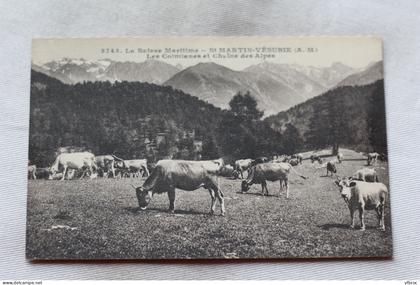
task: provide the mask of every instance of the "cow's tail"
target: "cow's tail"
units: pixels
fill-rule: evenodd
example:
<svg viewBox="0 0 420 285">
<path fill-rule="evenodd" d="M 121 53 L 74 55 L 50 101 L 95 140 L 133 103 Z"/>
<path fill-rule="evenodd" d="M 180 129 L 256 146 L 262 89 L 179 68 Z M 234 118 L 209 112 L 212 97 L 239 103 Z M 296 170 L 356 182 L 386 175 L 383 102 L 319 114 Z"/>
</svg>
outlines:
<svg viewBox="0 0 420 285">
<path fill-rule="evenodd" d="M 290 165 L 291 169 L 295 174 L 304 179 L 305 179 L 309 178 L 305 176 L 296 171 L 293 166 Z"/>
</svg>

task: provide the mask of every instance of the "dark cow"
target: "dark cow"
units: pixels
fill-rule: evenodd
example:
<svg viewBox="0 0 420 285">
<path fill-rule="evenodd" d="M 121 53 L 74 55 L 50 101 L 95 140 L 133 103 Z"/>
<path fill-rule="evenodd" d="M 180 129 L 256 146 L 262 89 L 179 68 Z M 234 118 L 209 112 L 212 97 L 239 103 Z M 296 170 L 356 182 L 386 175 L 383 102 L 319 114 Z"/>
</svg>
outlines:
<svg viewBox="0 0 420 285">
<path fill-rule="evenodd" d="M 222 166 L 215 162 L 205 161 L 166 160 L 160 160 L 157 164 L 154 170 L 141 187 L 136 188 L 137 199 L 141 210 L 145 210 L 151 201 L 153 194 L 168 193 L 168 197 L 170 202 L 169 211 L 174 213 L 175 191 L 176 188 L 187 191 L 193 191 L 203 187 L 209 191 L 211 198 L 211 214 L 214 214 L 216 201 L 217 197 L 221 206 L 221 214 L 224 215 L 225 211 L 223 194 L 218 185 L 217 176 Z"/>
<path fill-rule="evenodd" d="M 326 165 L 326 169 L 327 171 L 326 175 L 327 177 L 330 172 L 332 177 L 332 175 L 337 173 L 337 169 L 335 163 L 337 162 L 334 160 L 331 161 L 328 161 Z"/>
<path fill-rule="evenodd" d="M 321 157 L 317 154 L 312 154 L 310 157 L 312 163 L 315 163 L 313 162 L 318 161 L 320 163 L 322 163 L 322 161 Z"/>
<path fill-rule="evenodd" d="M 279 194 L 283 187 L 284 182 L 286 189 L 286 198 L 288 198 L 289 194 L 288 176 L 292 169 L 297 175 L 298 175 L 304 179 L 306 179 L 306 177 L 296 172 L 292 166 L 288 163 L 265 163 L 259 164 L 251 168 L 248 176 L 246 180 L 242 181 L 241 188 L 242 192 L 247 192 L 252 184 L 261 184 L 262 189 L 262 193 L 264 196 L 264 189 L 268 196 L 267 181 L 279 181 L 280 185 Z"/>
<path fill-rule="evenodd" d="M 37 168 L 36 171 L 36 178 L 39 179 L 49 179 L 51 174 L 50 169 L 47 167 L 43 168 Z"/>
<path fill-rule="evenodd" d="M 359 210 L 359 215 L 361 226 L 360 230 L 365 231 L 364 214 L 365 210 L 375 210 L 377 214 L 379 230 L 385 231 L 384 216 L 384 210 L 388 192 L 386 185 L 382 183 L 372 183 L 361 181 L 353 181 L 346 178 L 342 179 L 338 178 L 335 182 L 338 187 L 339 187 L 341 195 L 349 209 L 351 218 L 350 228 L 354 228 L 354 215 L 355 211 Z"/>
<path fill-rule="evenodd" d="M 293 166 L 297 166 L 299 163 L 299 159 L 297 158 L 293 158 L 289 160 L 289 163 Z"/>
</svg>

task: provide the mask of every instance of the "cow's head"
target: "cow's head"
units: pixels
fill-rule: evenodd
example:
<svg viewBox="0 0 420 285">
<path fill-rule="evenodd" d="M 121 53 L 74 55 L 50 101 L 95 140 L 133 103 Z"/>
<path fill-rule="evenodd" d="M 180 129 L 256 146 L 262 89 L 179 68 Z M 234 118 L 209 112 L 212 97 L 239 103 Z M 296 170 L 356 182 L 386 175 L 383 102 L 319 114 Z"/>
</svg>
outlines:
<svg viewBox="0 0 420 285">
<path fill-rule="evenodd" d="M 241 190 L 242 192 L 246 192 L 248 191 L 250 187 L 249 183 L 245 180 L 243 180 L 241 184 Z"/>
<path fill-rule="evenodd" d="M 151 201 L 152 197 L 152 192 L 151 190 L 149 191 L 145 189 L 142 187 L 137 187 L 136 189 L 136 193 L 138 201 L 139 206 L 141 210 L 146 210 L 147 207 Z"/>
<path fill-rule="evenodd" d="M 51 169 L 52 168 L 47 168 L 48 174 L 48 180 L 53 180 L 53 173 Z"/>
<path fill-rule="evenodd" d="M 335 184 L 339 187 L 340 193 L 342 197 L 346 202 L 347 203 L 351 198 L 351 192 L 352 194 L 351 188 L 355 186 L 356 184 L 356 182 L 351 179 L 353 178 L 348 178 L 344 177 L 342 180 L 339 176 L 335 182 Z"/>
</svg>

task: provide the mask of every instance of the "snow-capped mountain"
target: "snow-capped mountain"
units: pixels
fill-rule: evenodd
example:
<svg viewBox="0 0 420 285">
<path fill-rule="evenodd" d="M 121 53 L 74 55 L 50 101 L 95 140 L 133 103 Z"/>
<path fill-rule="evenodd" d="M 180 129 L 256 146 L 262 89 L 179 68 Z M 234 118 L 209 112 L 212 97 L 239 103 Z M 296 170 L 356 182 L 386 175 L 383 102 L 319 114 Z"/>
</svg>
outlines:
<svg viewBox="0 0 420 285">
<path fill-rule="evenodd" d="M 48 62 L 42 65 L 33 65 L 34 70 L 41 72 L 60 80 L 66 83 L 71 84 L 86 81 L 103 81 L 107 80 L 112 81 L 138 81 L 159 84 L 165 81 L 180 70 L 169 64 L 159 61 L 153 60 L 149 60 L 142 62 L 119 62 L 108 59 L 104 59 L 93 61 L 81 59 L 64 58 L 60 60 Z"/>
</svg>

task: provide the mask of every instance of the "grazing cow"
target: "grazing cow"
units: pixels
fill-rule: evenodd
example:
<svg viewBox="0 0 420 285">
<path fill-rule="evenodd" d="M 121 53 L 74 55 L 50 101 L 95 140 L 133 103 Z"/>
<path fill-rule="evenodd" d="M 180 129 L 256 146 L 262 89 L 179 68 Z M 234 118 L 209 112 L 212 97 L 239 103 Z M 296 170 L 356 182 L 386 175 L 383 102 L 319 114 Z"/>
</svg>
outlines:
<svg viewBox="0 0 420 285">
<path fill-rule="evenodd" d="M 132 160 L 124 160 L 122 164 L 124 169 L 126 173 L 131 173 L 135 177 L 140 177 L 142 174 L 142 172 L 148 176 L 150 175 L 147 165 L 147 159 L 136 159 Z"/>
<path fill-rule="evenodd" d="M 293 159 L 297 159 L 298 163 L 301 164 L 302 164 L 303 159 L 303 155 L 298 153 L 299 154 L 294 154 L 290 157 Z"/>
<path fill-rule="evenodd" d="M 261 184 L 262 189 L 262 193 L 264 196 L 264 189 L 268 196 L 267 181 L 280 181 L 279 196 L 284 182 L 286 189 L 286 198 L 288 198 L 289 194 L 288 176 L 291 170 L 302 178 L 306 180 L 306 177 L 300 174 L 288 163 L 274 163 L 271 162 L 259 164 L 251 168 L 248 175 L 247 179 L 242 181 L 241 188 L 242 192 L 247 192 L 252 184 Z"/>
<path fill-rule="evenodd" d="M 63 153 L 59 154 L 50 169 L 52 176 L 54 175 L 62 169 L 63 176 L 62 174 L 61 180 L 65 179 L 67 175 L 67 171 L 71 169 L 78 170 L 83 170 L 83 173 L 80 179 L 81 179 L 85 176 L 87 171 L 91 174 L 89 175 L 91 179 L 96 177 L 96 173 L 93 172 L 93 170 L 97 171 L 97 167 L 95 163 L 95 157 L 92 153 L 88 152 L 82 152 L 78 153 L 76 152 L 74 153 Z"/>
<path fill-rule="evenodd" d="M 343 154 L 339 152 L 337 154 L 337 159 L 338 163 L 342 163 L 343 158 Z"/>
<path fill-rule="evenodd" d="M 299 162 L 298 158 L 293 158 L 289 160 L 289 162 L 292 166 L 296 166 L 300 163 Z"/>
<path fill-rule="evenodd" d="M 32 179 L 36 180 L 37 179 L 36 172 L 37 169 L 36 165 L 29 165 L 28 168 L 28 179 Z"/>
<path fill-rule="evenodd" d="M 327 171 L 326 175 L 327 177 L 330 171 L 331 175 L 331 176 L 336 173 L 337 173 L 336 162 L 335 160 L 330 160 L 332 161 L 328 161 L 326 165 L 326 169 Z"/>
<path fill-rule="evenodd" d="M 39 179 L 49 179 L 51 174 L 50 169 L 48 168 L 36 168 L 36 178 Z"/>
<path fill-rule="evenodd" d="M 243 179 L 243 171 L 245 171 L 249 169 L 251 167 L 253 159 L 240 159 L 235 161 L 235 170 L 238 171 L 241 176 L 241 179 Z"/>
<path fill-rule="evenodd" d="M 101 170 L 103 177 L 108 177 L 111 173 L 113 178 L 116 178 L 115 163 L 117 161 L 122 161 L 122 159 L 120 159 L 113 155 L 98 155 L 100 156 L 95 156 L 95 162 L 99 169 Z"/>
<path fill-rule="evenodd" d="M 151 175 L 146 180 L 142 186 L 136 188 L 137 199 L 141 210 L 145 210 L 151 201 L 153 194 L 158 193 L 158 194 L 167 192 L 170 203 L 169 207 L 169 211 L 174 213 L 175 191 L 176 188 L 187 191 L 193 191 L 203 187 L 209 191 L 211 198 L 211 214 L 214 214 L 216 201 L 216 197 L 218 199 L 221 206 L 221 214 L 224 215 L 225 211 L 223 194 L 221 190 L 219 189 L 216 174 L 221 170 L 208 164 L 201 161 L 171 160 L 160 160 L 157 164 Z"/>
<path fill-rule="evenodd" d="M 322 161 L 321 157 L 317 154 L 312 154 L 310 157 L 312 163 L 315 163 L 313 162 L 318 161 L 320 163 L 322 163 Z"/>
<path fill-rule="evenodd" d="M 365 168 L 357 170 L 353 176 L 353 180 L 354 179 L 367 182 L 379 182 L 378 176 L 376 170 L 372 168 Z"/>
<path fill-rule="evenodd" d="M 379 157 L 380 156 L 379 153 L 375 152 L 371 153 L 368 153 L 367 156 L 367 165 L 369 166 L 373 162 L 374 166 L 375 164 L 376 166 L 377 160 Z"/>
<path fill-rule="evenodd" d="M 350 227 L 354 229 L 354 214 L 356 210 L 359 210 L 359 215 L 361 226 L 360 230 L 365 230 L 364 213 L 367 210 L 375 210 L 377 214 L 379 228 L 383 231 L 385 230 L 384 217 L 384 210 L 388 192 L 387 186 L 382 183 L 372 183 L 361 181 L 353 181 L 346 179 L 337 179 L 336 184 L 339 187 L 341 195 L 350 210 L 351 222 Z"/>
</svg>

